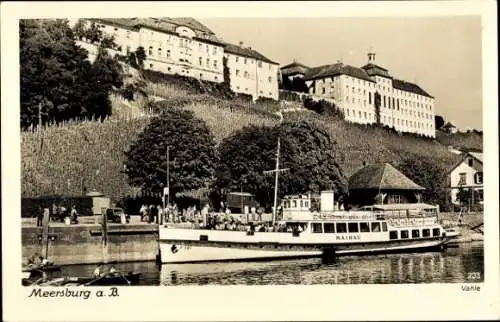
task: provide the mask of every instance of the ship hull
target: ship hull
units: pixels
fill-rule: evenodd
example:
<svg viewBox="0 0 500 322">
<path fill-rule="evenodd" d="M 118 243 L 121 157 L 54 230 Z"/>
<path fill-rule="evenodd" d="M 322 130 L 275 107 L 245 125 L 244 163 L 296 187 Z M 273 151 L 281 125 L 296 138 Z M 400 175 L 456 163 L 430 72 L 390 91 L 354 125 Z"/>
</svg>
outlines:
<svg viewBox="0 0 500 322">
<path fill-rule="evenodd" d="M 434 251 L 441 250 L 444 246 L 445 240 L 441 238 L 434 239 L 387 242 L 328 244 L 318 245 L 297 244 L 255 243 L 211 242 L 180 240 L 168 240 L 160 241 L 160 258 L 162 263 L 190 263 L 236 261 L 251 261 L 308 258 L 320 257 L 331 260 L 338 256 L 368 255 L 381 254 L 411 252 Z"/>
</svg>

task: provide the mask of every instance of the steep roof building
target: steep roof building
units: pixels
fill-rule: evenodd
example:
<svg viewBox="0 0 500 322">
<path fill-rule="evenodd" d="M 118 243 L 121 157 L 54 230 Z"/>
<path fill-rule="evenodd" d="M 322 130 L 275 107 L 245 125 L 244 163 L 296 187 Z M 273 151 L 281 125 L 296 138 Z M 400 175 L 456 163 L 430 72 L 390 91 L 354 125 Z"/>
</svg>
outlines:
<svg viewBox="0 0 500 322">
<path fill-rule="evenodd" d="M 252 48 L 234 45 L 223 41 L 210 29 L 195 19 L 187 17 L 159 17 L 157 18 L 91 18 L 85 20 L 91 23 L 95 23 L 105 34 L 113 36 L 118 45 L 117 52 L 123 56 L 135 51 L 139 46 L 143 47 L 146 53 L 144 68 L 162 72 L 168 74 L 174 74 L 191 77 L 206 81 L 221 83 L 224 79 L 224 68 L 223 63 L 224 57 L 228 58 L 228 65 L 231 75 L 230 85 L 234 92 L 251 95 L 254 100 L 261 96 L 278 100 L 278 64 Z M 92 45 L 81 43 L 95 59 L 97 51 Z"/>
<path fill-rule="evenodd" d="M 365 166 L 353 174 L 349 179 L 349 198 L 351 204 L 360 205 L 368 205 L 378 203 L 384 204 L 405 203 L 414 203 L 419 202 L 421 191 L 426 190 L 411 180 L 391 165 L 386 162 L 381 164 L 374 164 Z"/>
<path fill-rule="evenodd" d="M 417 84 L 396 78 L 385 68 L 375 64 L 375 53 L 371 50 L 368 54 L 368 63 L 361 67 L 357 67 L 345 64 L 341 62 L 309 68 L 304 73 L 303 77 L 309 89 L 309 93 L 318 96 L 334 99 L 337 106 L 343 110 L 346 121 L 364 124 L 371 124 L 375 123 L 393 128 L 399 132 L 413 133 L 434 138 L 435 134 L 435 125 L 434 118 L 435 112 L 434 97 Z M 286 74 L 287 70 L 293 63 L 282 68 L 282 75 Z"/>
</svg>

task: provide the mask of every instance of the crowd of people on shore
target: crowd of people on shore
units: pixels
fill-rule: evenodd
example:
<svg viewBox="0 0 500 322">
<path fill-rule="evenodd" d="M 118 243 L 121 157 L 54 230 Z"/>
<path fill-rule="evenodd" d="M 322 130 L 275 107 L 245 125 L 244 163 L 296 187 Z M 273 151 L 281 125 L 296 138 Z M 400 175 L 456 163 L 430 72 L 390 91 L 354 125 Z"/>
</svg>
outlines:
<svg viewBox="0 0 500 322">
<path fill-rule="evenodd" d="M 70 224 L 78 224 L 79 222 L 78 217 L 79 215 L 75 205 L 72 205 L 71 210 L 67 211 L 69 210 L 65 207 L 60 205 L 59 206 L 54 203 L 53 202 L 52 206 L 47 209 L 39 208 L 36 218 L 37 220 L 37 227 L 41 227 L 43 224 L 43 217 L 48 209 L 49 221 L 52 222 L 56 222 L 60 221 L 62 222 L 66 222 Z"/>
</svg>

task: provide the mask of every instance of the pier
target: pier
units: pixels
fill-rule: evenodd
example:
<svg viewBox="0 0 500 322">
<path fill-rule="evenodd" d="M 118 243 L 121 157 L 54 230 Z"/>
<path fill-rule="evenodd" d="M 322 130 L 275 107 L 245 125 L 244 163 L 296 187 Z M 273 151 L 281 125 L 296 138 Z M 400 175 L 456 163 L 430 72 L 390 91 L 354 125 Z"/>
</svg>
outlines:
<svg viewBox="0 0 500 322">
<path fill-rule="evenodd" d="M 28 219 L 22 219 L 22 248 L 23 262 L 26 262 L 29 257 L 35 254 L 40 255 L 59 265 L 74 264 L 89 264 L 113 262 L 145 261 L 154 260 L 158 252 L 158 225 L 140 221 L 139 216 L 132 216 L 129 224 L 108 223 L 102 226 L 102 220 L 98 219 L 100 216 L 79 217 L 80 223 L 69 225 L 63 223 L 53 222 L 44 219 L 42 227 L 36 227 L 36 220 Z"/>
</svg>

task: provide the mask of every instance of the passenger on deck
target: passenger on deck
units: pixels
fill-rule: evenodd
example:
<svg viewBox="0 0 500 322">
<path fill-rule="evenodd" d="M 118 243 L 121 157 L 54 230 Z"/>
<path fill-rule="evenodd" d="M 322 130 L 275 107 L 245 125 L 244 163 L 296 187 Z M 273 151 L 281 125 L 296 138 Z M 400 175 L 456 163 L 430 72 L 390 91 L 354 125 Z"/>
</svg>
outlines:
<svg viewBox="0 0 500 322">
<path fill-rule="evenodd" d="M 77 206 L 73 205 L 70 213 L 71 223 L 74 224 L 78 224 L 78 213 L 76 209 L 76 207 Z"/>
</svg>

